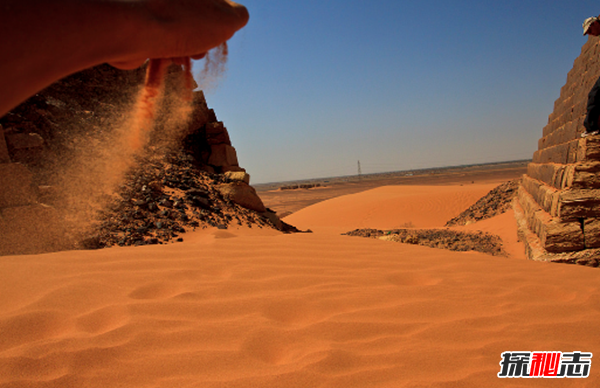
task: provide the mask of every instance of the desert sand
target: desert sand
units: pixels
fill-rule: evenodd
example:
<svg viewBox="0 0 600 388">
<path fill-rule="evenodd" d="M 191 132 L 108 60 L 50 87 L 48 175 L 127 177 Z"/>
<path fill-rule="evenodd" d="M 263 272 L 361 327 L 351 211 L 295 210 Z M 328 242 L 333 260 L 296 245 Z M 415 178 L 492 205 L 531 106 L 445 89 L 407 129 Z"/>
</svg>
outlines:
<svg viewBox="0 0 600 388">
<path fill-rule="evenodd" d="M 580 351 L 597 353 L 600 348 L 600 270 L 588 267 L 525 261 L 511 212 L 461 228 L 472 230 L 484 230 L 501 235 L 511 257 L 496 257 L 474 252 L 461 253 L 372 239 L 344 236 L 339 233 L 361 227 L 390 228 L 400 226 L 441 227 L 501 181 L 467 184 L 383 186 L 322 201 L 293 213 L 284 220 L 314 233 L 286 234 L 264 229 L 208 229 L 186 234 L 183 244 L 63 252 L 41 255 L 0 257 L 0 387 L 380 387 L 597 387 L 600 383 L 600 371 L 593 360 L 589 379 L 498 379 L 502 351 Z"/>
</svg>

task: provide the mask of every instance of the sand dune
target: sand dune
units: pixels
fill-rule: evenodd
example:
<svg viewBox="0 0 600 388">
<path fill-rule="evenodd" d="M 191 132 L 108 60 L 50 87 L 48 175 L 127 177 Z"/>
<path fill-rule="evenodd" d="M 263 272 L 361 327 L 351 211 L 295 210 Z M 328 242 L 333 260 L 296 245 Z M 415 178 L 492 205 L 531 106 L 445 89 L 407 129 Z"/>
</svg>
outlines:
<svg viewBox="0 0 600 388">
<path fill-rule="evenodd" d="M 342 233 L 355 228 L 373 228 L 384 229 L 399 228 L 408 226 L 422 228 L 443 227 L 446 222 L 466 209 L 495 187 L 498 183 L 487 183 L 483 184 L 436 186 L 412 186 L 404 185 L 380 187 L 356 194 L 342 196 L 324 201 L 299 211 L 287 217 L 286 221 L 300 228 L 309 228 L 316 231 L 326 230 L 336 233 Z"/>
<path fill-rule="evenodd" d="M 371 223 L 381 228 L 407 222 L 424 227 L 440 226 L 494 186 L 440 186 L 434 191 L 418 188 L 399 205 L 397 188 L 384 188 L 323 202 L 289 217 L 316 231 L 311 234 L 283 235 L 269 230 L 208 230 L 187 234 L 182 244 L 67 252 L 30 256 L 0 257 L 0 387 L 444 387 L 564 386 L 593 387 L 600 385 L 600 370 L 592 363 L 590 378 L 582 380 L 562 379 L 498 380 L 500 353 L 511 350 L 596 352 L 600 345 L 600 272 L 594 268 L 542 263 L 470 253 L 460 253 L 335 234 Z M 491 230 L 506 230 L 507 218 L 496 218 L 483 226 Z"/>
<path fill-rule="evenodd" d="M 359 228 L 389 229 L 410 227 L 419 228 L 443 228 L 447 221 L 458 215 L 502 182 L 498 181 L 481 184 L 436 186 L 418 185 L 401 185 L 381 187 L 355 194 L 337 197 L 306 208 L 286 217 L 286 221 L 301 228 L 310 229 L 322 233 L 338 234 Z M 525 259 L 524 247 L 518 240 L 516 224 L 512 210 L 502 215 L 470 225 L 450 228 L 461 231 L 482 231 L 496 235 L 502 238 L 505 251 L 513 258 Z"/>
</svg>

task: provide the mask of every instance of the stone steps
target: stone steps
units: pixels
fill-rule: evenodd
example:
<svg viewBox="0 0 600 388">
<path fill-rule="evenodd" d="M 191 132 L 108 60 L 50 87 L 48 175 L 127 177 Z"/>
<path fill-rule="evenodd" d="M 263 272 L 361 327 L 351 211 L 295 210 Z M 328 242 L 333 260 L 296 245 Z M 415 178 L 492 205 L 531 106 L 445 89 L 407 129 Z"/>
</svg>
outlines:
<svg viewBox="0 0 600 388">
<path fill-rule="evenodd" d="M 600 189 L 600 162 L 587 162 L 567 165 L 551 163 L 544 164 L 530 163 L 527 170 L 527 176 L 545 183 L 546 184 L 557 189 L 575 188 L 584 189 Z"/>
<path fill-rule="evenodd" d="M 580 137 L 581 133 L 583 133 L 585 129 L 584 130 L 583 122 L 586 116 L 579 115 L 577 119 L 566 124 L 554 130 L 550 133 L 546 135 L 539 139 L 538 144 L 538 149 L 541 150 L 549 147 L 556 146 Z"/>
<path fill-rule="evenodd" d="M 548 124 L 544 127 L 542 137 L 538 142 L 538 147 L 523 179 L 513 206 L 520 230 L 519 234 L 525 243 L 528 257 L 536 260 L 570 262 L 584 261 L 590 265 L 600 265 L 600 255 L 597 260 L 589 255 L 600 254 L 600 213 L 600 136 L 581 138 L 580 134 L 585 131 L 583 124 L 585 118 L 588 94 L 600 75 L 600 41 L 589 38 L 582 48 L 580 56 L 576 59 L 551 113 L 548 118 Z"/>
<path fill-rule="evenodd" d="M 519 203 L 523 209 L 528 228 L 539 237 L 542 246 L 549 252 L 564 252 L 576 250 L 581 250 L 585 248 L 584 241 L 584 235 L 579 221 L 569 222 L 563 222 L 554 218 L 540 207 L 532 196 L 521 186 L 518 195 Z"/>
<path fill-rule="evenodd" d="M 532 162 L 543 164 L 548 163 L 569 164 L 592 161 L 600 161 L 600 136 L 591 136 L 586 138 L 579 138 L 560 144 L 544 148 L 539 150 L 534 153 Z"/>
<path fill-rule="evenodd" d="M 551 253 L 545 250 L 538 236 L 530 230 L 527 224 L 525 215 L 518 198 L 515 198 L 512 203 L 513 212 L 517 223 L 519 240 L 524 243 L 526 256 L 530 260 L 546 262 L 563 263 L 577 264 L 598 267 L 600 264 L 600 248 L 586 249 L 579 251 L 575 251 L 559 253 Z"/>
<path fill-rule="evenodd" d="M 538 205 L 552 217 L 560 218 L 561 221 L 575 221 L 584 218 L 600 218 L 600 189 L 573 189 L 559 190 L 533 178 L 524 175 L 522 185 L 526 190 L 534 199 Z"/>
</svg>

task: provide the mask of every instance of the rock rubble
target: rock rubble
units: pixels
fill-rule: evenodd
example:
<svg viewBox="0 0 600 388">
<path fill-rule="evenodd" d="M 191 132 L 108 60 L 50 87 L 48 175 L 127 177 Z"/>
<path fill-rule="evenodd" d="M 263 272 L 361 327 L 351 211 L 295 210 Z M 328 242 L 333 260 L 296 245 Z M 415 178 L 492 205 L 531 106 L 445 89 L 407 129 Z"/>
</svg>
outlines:
<svg viewBox="0 0 600 388">
<path fill-rule="evenodd" d="M 147 152 L 140 153 L 118 188 L 111 194 L 104 193 L 94 200 L 95 215 L 90 225 L 83 225 L 73 216 L 68 189 L 61 188 L 65 167 L 74 164 L 74 157 L 82 148 L 95 153 L 96 145 L 110 148 L 111 133 L 124 123 L 133 110 L 135 98 L 143 82 L 145 69 L 122 71 L 103 65 L 67 77 L 32 97 L 0 119 L 0 229 L 6 237 L 0 247 L 0 254 L 34 253 L 73 248 L 97 248 L 116 245 L 142 245 L 181 241 L 187 231 L 209 227 L 227 228 L 236 225 L 277 228 L 285 233 L 299 230 L 281 221 L 274 212 L 266 208 L 250 184 L 250 175 L 241 167 L 227 129 L 208 106 L 202 92 L 194 92 L 189 120 L 181 120 L 186 109 L 172 97 L 163 99 Z M 179 94 L 181 67 L 172 66 L 167 74 L 165 93 L 167 97 Z M 27 225 L 52 225 L 52 232 L 47 239 L 39 238 L 44 229 L 27 227 Z M 28 240 L 61 241 L 61 244 L 30 244 Z M 47 222 L 48 214 L 52 215 L 52 223 Z"/>
<path fill-rule="evenodd" d="M 353 231 L 345 233 L 345 235 L 372 238 L 376 238 L 389 241 L 425 246 L 433 248 L 444 249 L 461 252 L 470 251 L 475 251 L 497 256 L 507 256 L 502 247 L 502 240 L 497 236 L 482 232 L 462 232 L 446 229 L 395 229 L 389 230 L 367 229 L 357 229 Z"/>
</svg>

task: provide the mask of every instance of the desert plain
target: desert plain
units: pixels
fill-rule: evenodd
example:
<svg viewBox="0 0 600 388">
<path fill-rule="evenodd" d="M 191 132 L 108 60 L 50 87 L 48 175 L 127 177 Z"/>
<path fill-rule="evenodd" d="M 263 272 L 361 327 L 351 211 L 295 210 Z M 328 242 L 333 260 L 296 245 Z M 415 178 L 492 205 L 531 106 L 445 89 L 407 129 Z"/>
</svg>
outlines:
<svg viewBox="0 0 600 388">
<path fill-rule="evenodd" d="M 267 228 L 204 229 L 186 233 L 183 243 L 0 257 L 0 388 L 139 387 L 521 387 L 599 387 L 600 370 L 593 359 L 588 379 L 499 379 L 501 354 L 506 351 L 579 351 L 600 354 L 600 270 L 590 267 L 527 261 L 512 212 L 455 229 L 486 232 L 501 236 L 506 257 L 473 252 L 458 252 L 341 234 L 357 228 L 440 228 L 495 187 L 524 173 L 524 165 L 498 168 L 448 170 L 421 176 L 387 177 L 324 183 L 321 188 L 282 190 L 266 185 L 257 188 L 266 205 L 287 216 L 283 220 L 309 233 L 284 234 Z"/>
</svg>

